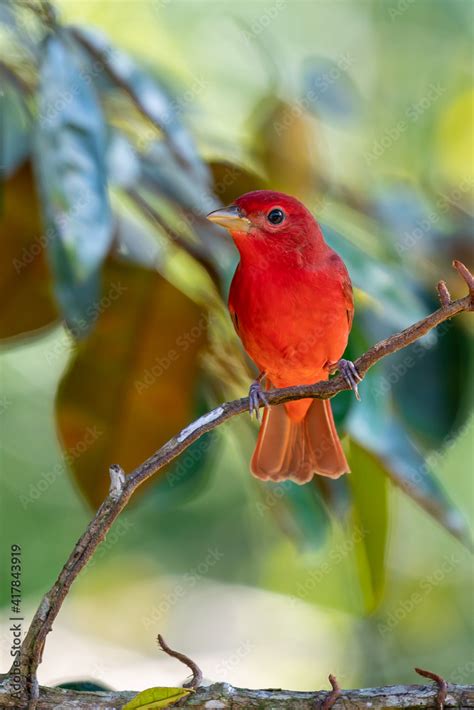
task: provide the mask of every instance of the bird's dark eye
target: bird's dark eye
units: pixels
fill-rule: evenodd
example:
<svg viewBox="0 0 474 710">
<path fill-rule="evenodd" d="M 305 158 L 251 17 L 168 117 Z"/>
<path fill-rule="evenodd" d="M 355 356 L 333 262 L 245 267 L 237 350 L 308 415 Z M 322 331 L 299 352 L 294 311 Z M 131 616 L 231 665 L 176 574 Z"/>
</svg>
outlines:
<svg viewBox="0 0 474 710">
<path fill-rule="evenodd" d="M 285 219 L 285 215 L 283 211 L 279 208 L 275 208 L 270 211 L 267 216 L 267 220 L 273 225 L 277 225 L 282 223 Z"/>
</svg>

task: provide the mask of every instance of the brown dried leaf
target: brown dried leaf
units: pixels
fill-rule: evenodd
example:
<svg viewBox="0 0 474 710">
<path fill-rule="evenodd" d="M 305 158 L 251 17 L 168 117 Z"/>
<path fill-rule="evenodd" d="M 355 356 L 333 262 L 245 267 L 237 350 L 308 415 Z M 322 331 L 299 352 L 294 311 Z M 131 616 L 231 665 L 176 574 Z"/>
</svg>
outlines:
<svg viewBox="0 0 474 710">
<path fill-rule="evenodd" d="M 56 406 L 58 426 L 61 438 L 70 457 L 71 468 L 81 491 L 93 507 L 98 507 L 106 495 L 109 487 L 109 465 L 119 463 L 127 473 L 149 456 L 192 418 L 193 392 L 199 369 L 198 355 L 206 339 L 207 319 L 205 312 L 186 296 L 157 273 L 127 264 L 109 261 L 105 266 L 103 296 L 97 306 L 99 315 L 96 327 L 87 340 L 79 344 L 76 355 L 60 385 Z"/>
</svg>

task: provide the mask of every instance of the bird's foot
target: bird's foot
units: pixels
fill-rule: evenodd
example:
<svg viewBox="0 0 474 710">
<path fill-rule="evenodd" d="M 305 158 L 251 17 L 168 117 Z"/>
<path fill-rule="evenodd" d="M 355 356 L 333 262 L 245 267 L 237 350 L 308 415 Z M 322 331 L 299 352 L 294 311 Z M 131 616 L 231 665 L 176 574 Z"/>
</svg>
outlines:
<svg viewBox="0 0 474 710">
<path fill-rule="evenodd" d="M 342 358 L 332 366 L 332 372 L 339 370 L 343 378 L 353 391 L 357 400 L 361 400 L 358 389 L 358 383 L 362 381 L 362 378 L 359 374 L 353 362 Z"/>
<path fill-rule="evenodd" d="M 257 421 L 261 420 L 260 419 L 260 405 L 263 404 L 267 407 L 269 406 L 269 403 L 261 385 L 260 379 L 256 379 L 251 385 L 249 389 L 249 409 L 250 415 L 255 414 Z"/>
</svg>

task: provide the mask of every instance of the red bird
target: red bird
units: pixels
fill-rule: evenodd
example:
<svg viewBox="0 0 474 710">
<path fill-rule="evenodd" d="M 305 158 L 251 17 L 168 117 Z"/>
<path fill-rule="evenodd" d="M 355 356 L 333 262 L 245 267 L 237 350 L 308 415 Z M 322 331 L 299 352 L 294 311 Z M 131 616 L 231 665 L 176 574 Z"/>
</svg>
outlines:
<svg viewBox="0 0 474 710">
<path fill-rule="evenodd" d="M 338 368 L 358 396 L 357 382 L 361 380 L 353 363 L 341 359 L 347 343 L 354 312 L 351 281 L 343 261 L 326 243 L 320 228 L 313 216 L 297 199 L 281 193 L 263 190 L 248 193 L 240 197 L 231 206 L 209 213 L 208 219 L 228 229 L 240 253 L 240 261 L 232 282 L 229 298 L 229 309 L 236 330 L 247 352 L 259 368 L 260 375 L 250 388 L 250 410 L 258 413 L 260 404 L 267 402 L 260 384 L 265 376 L 267 388 L 307 384 L 327 379 Z M 251 465 L 251 472 L 260 479 L 278 481 L 290 479 L 300 484 L 310 481 L 315 473 L 335 479 L 350 470 L 336 430 L 329 400 L 305 399 L 266 408 Z"/>
</svg>

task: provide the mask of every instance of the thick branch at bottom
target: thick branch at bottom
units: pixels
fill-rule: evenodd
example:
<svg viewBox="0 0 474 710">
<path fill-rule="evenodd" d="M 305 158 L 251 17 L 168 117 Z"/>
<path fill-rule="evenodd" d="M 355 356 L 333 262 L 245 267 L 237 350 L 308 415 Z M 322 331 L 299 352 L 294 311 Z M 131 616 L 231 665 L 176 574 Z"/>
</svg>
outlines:
<svg viewBox="0 0 474 710">
<path fill-rule="evenodd" d="M 200 688 L 179 706 L 200 710 L 218 708 L 222 710 L 271 710 L 316 710 L 322 706 L 330 691 L 304 692 L 277 689 L 259 690 L 237 688 L 225 683 L 217 683 L 207 687 Z M 432 684 L 428 686 L 418 685 L 401 685 L 353 690 L 343 690 L 333 706 L 334 710 L 361 709 L 381 710 L 383 708 L 400 708 L 417 710 L 437 707 L 437 686 Z M 117 692 L 113 691 L 93 693 L 41 687 L 37 706 L 37 710 L 119 710 L 137 693 L 132 691 Z M 474 686 L 449 684 L 444 708 L 474 708 Z M 9 690 L 9 680 L 4 676 L 0 682 L 0 708 L 18 708 L 22 707 Z"/>
</svg>

